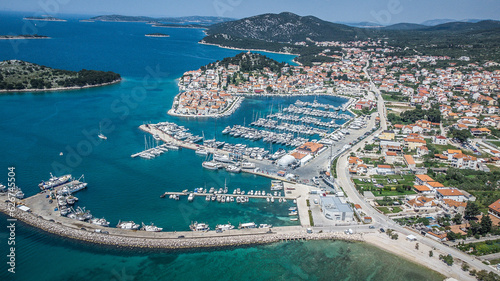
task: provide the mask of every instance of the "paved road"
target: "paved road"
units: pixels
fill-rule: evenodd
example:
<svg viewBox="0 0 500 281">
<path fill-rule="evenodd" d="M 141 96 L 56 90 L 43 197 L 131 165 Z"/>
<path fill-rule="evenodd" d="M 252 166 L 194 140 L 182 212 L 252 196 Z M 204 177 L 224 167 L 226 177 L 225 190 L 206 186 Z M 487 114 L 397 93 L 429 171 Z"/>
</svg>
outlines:
<svg viewBox="0 0 500 281">
<path fill-rule="evenodd" d="M 481 270 L 483 269 L 489 271 L 492 269 L 480 261 L 454 248 L 446 246 L 446 245 L 402 227 L 389 218 L 375 210 L 371 205 L 367 203 L 361 195 L 357 191 L 349 176 L 348 169 L 348 156 L 362 146 L 364 142 L 360 142 L 342 154 L 338 160 L 337 165 L 337 183 L 341 186 L 351 202 L 360 205 L 365 213 L 369 216 L 371 216 L 377 228 L 381 227 L 393 229 L 400 233 L 404 234 L 405 236 L 411 234 L 418 236 L 419 243 L 422 243 L 446 253 L 451 254 L 454 258 L 458 258 Z M 385 115 L 385 109 L 383 99 L 380 93 L 371 80 L 371 78 L 366 71 L 368 64 L 365 68 L 365 72 L 371 83 L 371 89 L 375 91 L 378 95 L 378 110 L 381 123 L 381 127 L 365 140 L 372 141 L 376 133 L 386 129 L 387 125 Z"/>
</svg>

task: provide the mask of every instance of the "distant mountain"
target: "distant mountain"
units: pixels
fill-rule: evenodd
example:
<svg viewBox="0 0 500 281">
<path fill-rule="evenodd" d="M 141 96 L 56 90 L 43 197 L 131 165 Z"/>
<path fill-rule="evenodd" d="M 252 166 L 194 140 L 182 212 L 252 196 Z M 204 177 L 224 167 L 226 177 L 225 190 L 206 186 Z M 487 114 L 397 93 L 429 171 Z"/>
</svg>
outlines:
<svg viewBox="0 0 500 281">
<path fill-rule="evenodd" d="M 432 26 L 433 26 L 446 23 L 452 22 L 456 22 L 458 20 L 452 19 L 434 19 L 432 20 L 427 20 L 421 23 L 421 25 Z"/>
<path fill-rule="evenodd" d="M 373 28 L 381 27 L 385 26 L 378 23 L 370 22 L 366 22 L 366 21 L 364 22 L 333 22 L 336 23 L 341 24 L 353 27 L 366 28 Z"/>
<path fill-rule="evenodd" d="M 462 22 L 475 23 L 486 20 L 484 19 L 465 19 L 461 20 L 449 19 L 435 19 L 433 20 L 428 20 L 421 23 L 421 25 L 432 26 L 434 26 L 452 22 Z"/>
<path fill-rule="evenodd" d="M 397 24 L 392 25 L 384 27 L 380 28 L 382 29 L 389 30 L 415 30 L 428 28 L 428 26 L 418 24 L 410 23 L 399 23 Z"/>
<path fill-rule="evenodd" d="M 287 12 L 277 14 L 265 14 L 228 22 L 221 23 L 210 26 L 206 32 L 208 36 L 203 40 L 210 41 L 211 37 L 224 35 L 233 38 L 242 38 L 272 42 L 277 42 L 288 43 L 311 40 L 320 41 L 337 40 L 341 41 L 356 38 L 368 38 L 367 34 L 362 29 L 340 24 L 333 23 L 325 21 L 313 16 L 299 16 L 295 14 Z"/>
<path fill-rule="evenodd" d="M 103 15 L 90 18 L 90 20 L 95 21 L 100 21 L 123 22 L 151 22 L 174 23 L 182 24 L 186 23 L 191 24 L 210 25 L 223 22 L 236 20 L 233 18 L 220 17 L 208 16 L 198 16 L 176 17 L 162 17 L 158 18 L 143 16 L 136 16 L 114 15 Z"/>
<path fill-rule="evenodd" d="M 468 22 L 454 22 L 446 23 L 427 28 L 424 30 L 431 31 L 453 31 L 457 32 L 470 31 L 479 31 L 496 29 L 500 29 L 500 21 L 489 20 L 485 20 L 476 23 Z"/>
</svg>

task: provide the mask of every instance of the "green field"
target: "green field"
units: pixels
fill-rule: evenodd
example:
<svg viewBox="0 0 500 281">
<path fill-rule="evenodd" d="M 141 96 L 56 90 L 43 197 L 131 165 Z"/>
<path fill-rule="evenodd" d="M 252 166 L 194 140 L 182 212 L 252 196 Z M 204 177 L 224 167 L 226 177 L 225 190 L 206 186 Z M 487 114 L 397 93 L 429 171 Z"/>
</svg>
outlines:
<svg viewBox="0 0 500 281">
<path fill-rule="evenodd" d="M 363 182 L 359 179 L 352 179 L 356 187 L 359 191 L 372 191 L 375 196 L 395 196 L 416 194 L 416 192 L 412 190 L 402 190 L 404 191 L 391 190 L 394 188 L 406 186 L 413 186 L 415 177 L 414 175 L 391 175 L 385 176 L 379 175 L 375 175 L 371 177 L 371 182 Z M 381 184 L 385 187 L 382 188 L 376 187 L 375 184 Z M 397 183 L 392 182 L 393 178 L 397 180 Z M 377 179 L 377 183 L 373 183 L 373 179 Z M 386 179 L 390 179 L 391 181 L 389 184 Z"/>
</svg>

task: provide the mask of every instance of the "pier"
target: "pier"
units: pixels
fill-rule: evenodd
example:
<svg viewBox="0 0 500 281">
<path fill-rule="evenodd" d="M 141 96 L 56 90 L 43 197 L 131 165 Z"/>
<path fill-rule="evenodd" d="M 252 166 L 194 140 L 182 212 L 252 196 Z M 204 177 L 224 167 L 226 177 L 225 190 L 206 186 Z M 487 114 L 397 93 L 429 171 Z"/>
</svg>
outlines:
<svg viewBox="0 0 500 281">
<path fill-rule="evenodd" d="M 162 196 L 166 197 L 167 196 L 173 195 L 182 196 L 190 196 L 188 195 L 192 194 L 195 196 L 201 196 L 203 197 L 215 195 L 216 196 L 218 195 L 228 197 L 242 197 L 255 198 L 260 199 L 273 198 L 276 200 L 282 199 L 291 200 L 295 200 L 298 198 L 291 196 L 276 196 L 265 194 L 267 195 L 258 195 L 238 194 L 223 193 L 221 194 L 208 193 L 179 192 L 165 192 Z"/>
</svg>

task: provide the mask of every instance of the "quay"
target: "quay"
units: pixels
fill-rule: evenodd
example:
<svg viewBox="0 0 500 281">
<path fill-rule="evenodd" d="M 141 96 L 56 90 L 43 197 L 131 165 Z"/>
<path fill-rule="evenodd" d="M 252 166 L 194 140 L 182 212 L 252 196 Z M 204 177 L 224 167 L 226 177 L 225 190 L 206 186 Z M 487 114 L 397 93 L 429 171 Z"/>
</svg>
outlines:
<svg viewBox="0 0 500 281">
<path fill-rule="evenodd" d="M 260 199 L 273 198 L 277 200 L 282 199 L 291 200 L 295 200 L 298 198 L 291 196 L 282 196 L 262 195 L 235 194 L 226 193 L 218 194 L 211 193 L 205 192 L 207 193 L 189 192 L 166 192 L 161 196 L 171 196 L 169 195 L 186 196 L 192 194 L 195 196 L 202 196 L 206 197 L 208 195 L 219 195 L 227 197 L 235 197 L 233 198 L 240 197 L 256 198 Z"/>
</svg>

